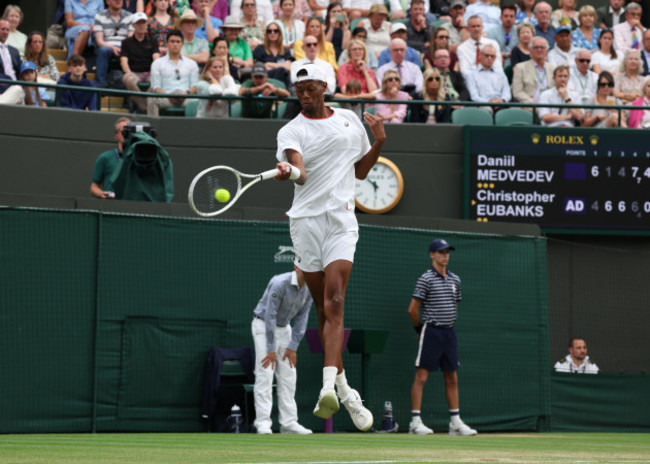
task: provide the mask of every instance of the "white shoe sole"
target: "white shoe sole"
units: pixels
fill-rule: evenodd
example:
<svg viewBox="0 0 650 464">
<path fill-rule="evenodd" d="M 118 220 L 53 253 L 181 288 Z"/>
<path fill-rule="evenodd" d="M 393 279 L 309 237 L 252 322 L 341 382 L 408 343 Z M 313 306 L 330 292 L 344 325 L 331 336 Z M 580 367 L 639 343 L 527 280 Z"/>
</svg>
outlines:
<svg viewBox="0 0 650 464">
<path fill-rule="evenodd" d="M 455 430 L 450 430 L 449 433 L 449 435 L 454 436 L 472 436 L 477 435 L 477 432 L 475 431 L 468 433 L 462 433 L 461 431 Z"/>
<path fill-rule="evenodd" d="M 328 419 L 335 413 L 339 410 L 339 404 L 338 399 L 334 391 L 328 391 L 321 397 L 319 399 L 315 409 L 314 408 L 313 414 L 318 417 L 324 419 Z"/>
</svg>

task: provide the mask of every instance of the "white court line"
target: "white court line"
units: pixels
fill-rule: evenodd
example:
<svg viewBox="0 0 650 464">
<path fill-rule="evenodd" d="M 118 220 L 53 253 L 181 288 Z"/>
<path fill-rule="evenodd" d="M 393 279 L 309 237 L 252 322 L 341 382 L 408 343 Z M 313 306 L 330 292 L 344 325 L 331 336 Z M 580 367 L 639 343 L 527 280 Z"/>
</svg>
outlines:
<svg viewBox="0 0 650 464">
<path fill-rule="evenodd" d="M 650 463 L 650 460 L 612 460 L 608 458 L 605 460 L 565 460 L 515 461 L 508 459 L 503 460 L 491 459 L 487 460 L 483 459 L 464 459 L 456 460 L 456 462 L 466 462 L 470 463 L 475 462 L 501 462 L 506 463 L 517 462 L 521 462 L 525 464 L 574 464 L 607 463 L 627 464 L 646 463 Z M 449 459 L 441 460 L 389 460 L 369 461 L 365 460 L 361 461 L 308 461 L 300 462 L 296 461 L 276 462 L 261 462 L 239 463 L 227 463 L 230 464 L 389 464 L 412 463 L 432 464 L 439 463 L 449 463 Z"/>
</svg>

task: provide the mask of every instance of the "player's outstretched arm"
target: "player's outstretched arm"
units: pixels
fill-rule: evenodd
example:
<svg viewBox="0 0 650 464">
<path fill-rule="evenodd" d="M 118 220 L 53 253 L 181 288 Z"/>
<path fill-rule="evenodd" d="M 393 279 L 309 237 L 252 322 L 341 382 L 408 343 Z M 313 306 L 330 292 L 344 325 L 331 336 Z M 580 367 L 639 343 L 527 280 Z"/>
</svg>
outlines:
<svg viewBox="0 0 650 464">
<path fill-rule="evenodd" d="M 291 170 L 291 166 L 294 166 L 300 170 L 300 176 L 293 181 L 301 186 L 307 181 L 307 176 L 301 154 L 293 149 L 286 149 L 285 154 L 288 162 L 280 162 L 276 164 L 276 168 L 280 170 L 280 174 L 276 175 L 275 180 L 287 180 L 290 178 Z"/>
<path fill-rule="evenodd" d="M 383 120 L 379 117 L 368 113 L 364 113 L 364 121 L 368 124 L 375 139 L 375 140 L 371 148 L 355 165 L 355 177 L 359 179 L 365 179 L 367 175 L 376 162 L 381 152 L 381 149 L 386 139 Z"/>
</svg>

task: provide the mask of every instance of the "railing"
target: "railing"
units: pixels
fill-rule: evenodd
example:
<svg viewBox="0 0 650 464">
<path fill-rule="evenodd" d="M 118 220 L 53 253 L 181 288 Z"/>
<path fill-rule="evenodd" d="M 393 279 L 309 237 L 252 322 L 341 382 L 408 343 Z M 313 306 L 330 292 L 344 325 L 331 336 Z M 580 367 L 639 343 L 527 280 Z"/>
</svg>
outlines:
<svg viewBox="0 0 650 464">
<path fill-rule="evenodd" d="M 463 101 L 404 100 L 392 100 L 340 98 L 329 98 L 327 102 L 341 103 L 362 104 L 362 112 L 366 106 L 371 106 L 377 103 L 417 105 L 434 105 L 468 107 L 486 107 L 535 109 L 540 108 L 569 108 L 618 110 L 618 125 L 620 126 L 625 112 L 632 110 L 650 110 L 650 106 L 612 105 L 585 105 L 547 104 L 514 102 L 494 103 Z M 102 96 L 120 96 L 125 98 L 129 96 L 163 98 L 182 98 L 216 100 L 227 100 L 229 104 L 229 115 L 233 102 L 245 100 L 280 102 L 298 101 L 297 97 L 284 97 L 236 96 L 185 94 L 162 94 L 151 92 L 135 91 L 93 87 L 87 87 L 19 81 L 7 79 L 0 79 L 0 84 L 22 85 L 34 87 L 42 87 L 54 90 L 69 90 L 91 92 L 98 94 L 98 107 Z M 537 112 L 533 111 L 534 122 L 538 122 Z M 58 93 L 54 104 L 59 107 Z M 277 117 L 277 104 L 274 109 Z"/>
</svg>

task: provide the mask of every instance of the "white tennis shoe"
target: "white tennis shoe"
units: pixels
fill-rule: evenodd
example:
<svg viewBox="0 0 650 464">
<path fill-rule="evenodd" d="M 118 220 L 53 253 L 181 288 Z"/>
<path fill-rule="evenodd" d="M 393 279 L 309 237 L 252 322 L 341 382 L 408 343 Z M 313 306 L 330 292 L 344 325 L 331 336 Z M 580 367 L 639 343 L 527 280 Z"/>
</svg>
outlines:
<svg viewBox="0 0 650 464">
<path fill-rule="evenodd" d="M 422 421 L 420 416 L 416 416 L 418 417 L 413 417 L 409 425 L 409 434 L 430 435 L 434 433 L 433 430 L 424 425 Z"/>
<path fill-rule="evenodd" d="M 297 422 L 292 422 L 284 426 L 279 427 L 282 434 L 313 434 L 312 430 L 306 428 Z"/>
<path fill-rule="evenodd" d="M 355 426 L 362 431 L 366 431 L 372 427 L 374 419 L 372 414 L 368 409 L 363 406 L 360 396 L 356 390 L 351 389 L 347 398 L 341 400 L 341 401 L 348 411 Z"/>
<path fill-rule="evenodd" d="M 320 393 L 319 399 L 313 412 L 314 415 L 323 419 L 328 419 L 335 413 L 339 410 L 339 402 L 335 392 L 333 389 L 327 390 L 323 389 Z"/>
<path fill-rule="evenodd" d="M 455 423 L 449 423 L 449 435 L 464 436 L 470 436 L 477 435 L 477 431 L 471 428 L 465 424 L 462 420 L 459 420 Z"/>
</svg>

